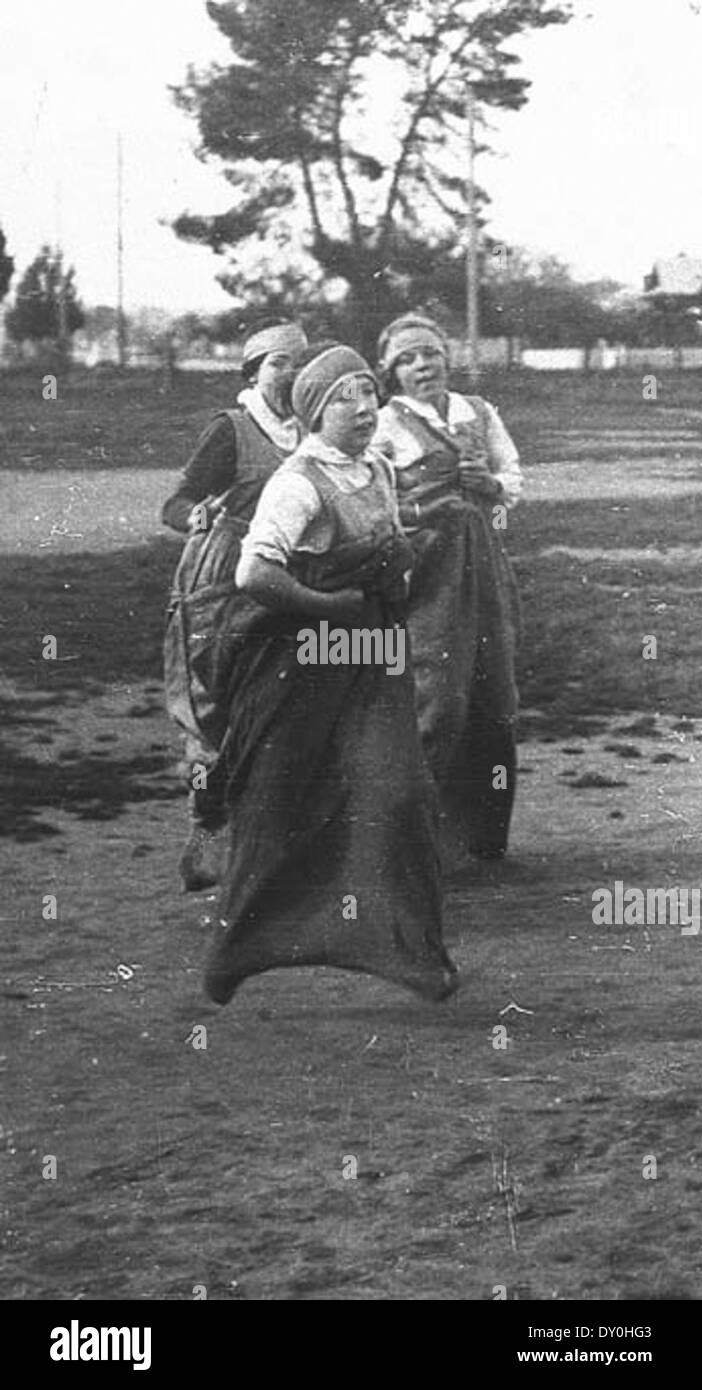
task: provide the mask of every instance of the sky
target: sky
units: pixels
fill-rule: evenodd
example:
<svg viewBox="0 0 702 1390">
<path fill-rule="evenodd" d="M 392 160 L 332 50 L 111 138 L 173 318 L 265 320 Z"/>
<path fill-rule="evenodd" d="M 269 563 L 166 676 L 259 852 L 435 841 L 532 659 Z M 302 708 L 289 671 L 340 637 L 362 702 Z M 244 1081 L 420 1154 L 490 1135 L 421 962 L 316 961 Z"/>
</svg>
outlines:
<svg viewBox="0 0 702 1390">
<path fill-rule="evenodd" d="M 0 18 L 0 219 L 20 274 L 44 241 L 63 244 L 85 303 L 116 302 L 116 138 L 121 130 L 124 154 L 125 300 L 128 310 L 141 305 L 212 312 L 231 303 L 214 278 L 224 263 L 209 250 L 181 243 L 164 223 L 186 210 L 201 213 L 225 210 L 231 191 L 219 172 L 197 160 L 195 124 L 174 106 L 167 86 L 183 81 L 187 65 L 227 60 L 228 47 L 207 15 L 204 0 L 119 0 L 119 4 L 82 0 L 36 0 L 26 7 L 6 0 Z M 683 251 L 702 256 L 702 0 L 576 0 L 578 19 L 568 25 L 534 33 L 511 45 L 523 56 L 522 74 L 532 81 L 529 104 L 520 112 L 491 115 L 493 154 L 479 159 L 476 176 L 492 197 L 489 233 L 508 242 L 558 254 L 583 278 L 609 277 L 639 288 L 654 259 Z"/>
</svg>

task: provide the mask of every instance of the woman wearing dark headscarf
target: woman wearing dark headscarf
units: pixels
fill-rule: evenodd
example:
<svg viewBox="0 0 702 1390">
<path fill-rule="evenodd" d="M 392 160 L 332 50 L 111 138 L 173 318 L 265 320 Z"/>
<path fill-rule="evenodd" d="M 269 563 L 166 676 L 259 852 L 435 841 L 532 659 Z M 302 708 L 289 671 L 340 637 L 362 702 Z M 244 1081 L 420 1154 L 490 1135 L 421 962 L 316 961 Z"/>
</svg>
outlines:
<svg viewBox="0 0 702 1390">
<path fill-rule="evenodd" d="M 291 387 L 297 361 L 308 340 L 297 324 L 270 319 L 249 335 L 244 345 L 242 374 L 245 384 L 234 410 L 220 412 L 203 433 L 175 492 L 163 506 L 163 522 L 190 535 L 175 576 L 165 641 L 166 696 L 169 713 L 185 732 L 191 832 L 180 865 L 185 890 L 198 890 L 217 882 L 219 853 L 217 832 L 224 822 L 221 748 L 227 724 L 230 647 L 228 633 L 239 600 L 234 579 L 241 544 L 266 480 L 299 443 L 299 430 L 291 408 Z"/>
<path fill-rule="evenodd" d="M 455 971 L 442 945 L 437 853 L 434 836 L 434 790 L 423 763 L 416 723 L 412 674 L 404 659 L 403 616 L 409 548 L 400 530 L 390 468 L 368 445 L 378 420 L 375 382 L 367 363 L 352 349 L 335 344 L 318 351 L 295 379 L 292 404 L 308 433 L 299 449 L 266 484 L 243 546 L 236 578 L 250 605 L 248 616 L 240 609 L 239 652 L 233 673 L 226 751 L 230 849 L 218 912 L 219 924 L 205 975 L 211 998 L 225 1004 L 245 977 L 280 967 L 326 965 L 378 975 L 438 1000 L 456 988 Z"/>
<path fill-rule="evenodd" d="M 382 410 L 376 442 L 393 460 L 401 518 L 414 552 L 408 618 L 416 680 L 419 727 L 427 757 L 439 788 L 445 817 L 467 831 L 469 850 L 480 857 L 501 858 L 507 846 L 516 775 L 515 738 L 518 700 L 514 668 L 519 599 L 503 540 L 508 510 L 516 502 L 523 484 L 517 451 L 495 409 L 480 397 L 467 397 L 448 390 L 448 345 L 438 325 L 421 315 L 408 314 L 390 324 L 379 340 L 379 365 L 390 400 Z"/>
</svg>

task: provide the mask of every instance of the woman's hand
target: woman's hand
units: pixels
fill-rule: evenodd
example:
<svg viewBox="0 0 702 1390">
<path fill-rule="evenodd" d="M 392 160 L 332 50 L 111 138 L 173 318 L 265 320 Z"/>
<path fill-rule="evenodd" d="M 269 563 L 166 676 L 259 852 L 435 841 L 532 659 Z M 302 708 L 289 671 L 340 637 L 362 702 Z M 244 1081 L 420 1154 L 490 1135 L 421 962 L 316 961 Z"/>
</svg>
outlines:
<svg viewBox="0 0 702 1390">
<path fill-rule="evenodd" d="M 420 530 L 437 528 L 441 529 L 442 524 L 466 514 L 466 497 L 455 492 L 437 497 L 429 501 L 415 504 L 400 502 L 400 516 L 404 530 L 409 536 Z"/>
<path fill-rule="evenodd" d="M 501 497 L 503 489 L 500 482 L 484 465 L 468 461 L 464 461 L 458 465 L 462 485 L 468 491 L 473 490 L 477 491 L 483 496 L 495 499 Z"/>
<path fill-rule="evenodd" d="M 366 602 L 364 592 L 359 588 L 348 587 L 332 591 L 317 590 L 302 584 L 283 566 L 256 556 L 248 557 L 242 556 L 236 569 L 236 583 L 239 588 L 263 605 L 273 610 L 303 617 L 334 620 L 351 623 L 360 615 Z"/>
</svg>

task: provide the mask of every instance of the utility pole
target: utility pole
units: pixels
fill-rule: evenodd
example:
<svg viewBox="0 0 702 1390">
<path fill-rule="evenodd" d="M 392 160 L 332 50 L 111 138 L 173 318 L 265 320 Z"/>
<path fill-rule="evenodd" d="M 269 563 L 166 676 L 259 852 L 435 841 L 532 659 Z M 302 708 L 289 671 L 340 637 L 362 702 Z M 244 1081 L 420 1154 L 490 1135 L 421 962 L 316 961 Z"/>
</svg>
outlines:
<svg viewBox="0 0 702 1390">
<path fill-rule="evenodd" d="M 66 289 L 66 275 L 63 263 L 63 254 L 60 248 L 57 253 L 58 275 L 58 284 L 57 288 L 58 298 L 58 344 L 59 352 L 62 358 L 67 357 L 69 350 L 69 340 Z"/>
<path fill-rule="evenodd" d="M 466 95 L 466 112 L 468 135 L 467 233 L 466 242 L 466 331 L 468 372 L 473 386 L 478 382 L 480 373 L 479 350 L 479 312 L 478 289 L 479 263 L 478 247 L 479 237 L 475 174 L 475 95 L 473 85 L 468 83 Z"/>
<path fill-rule="evenodd" d="M 118 361 L 119 367 L 124 368 L 126 361 L 126 327 L 123 302 L 123 160 L 122 137 L 119 133 L 117 139 L 117 339 Z"/>
<path fill-rule="evenodd" d="M 68 351 L 69 341 L 67 314 L 65 273 L 63 261 L 63 247 L 62 188 L 61 183 L 57 180 L 54 191 L 54 202 L 56 245 L 55 256 L 57 271 L 56 293 L 57 297 L 58 321 L 58 334 L 57 345 L 59 354 L 62 359 L 66 357 Z"/>
</svg>

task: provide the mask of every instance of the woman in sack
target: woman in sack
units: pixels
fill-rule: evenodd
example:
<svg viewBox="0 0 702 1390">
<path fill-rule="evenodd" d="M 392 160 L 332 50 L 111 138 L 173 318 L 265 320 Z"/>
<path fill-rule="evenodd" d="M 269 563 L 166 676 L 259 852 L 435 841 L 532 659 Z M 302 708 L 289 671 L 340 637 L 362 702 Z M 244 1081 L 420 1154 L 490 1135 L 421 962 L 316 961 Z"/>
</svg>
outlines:
<svg viewBox="0 0 702 1390">
<path fill-rule="evenodd" d="M 299 430 L 291 410 L 290 393 L 297 359 L 308 343 L 303 331 L 295 324 L 272 319 L 259 326 L 245 341 L 241 371 L 246 387 L 239 393 L 237 409 L 218 413 L 199 440 L 175 493 L 164 503 L 163 522 L 189 536 L 175 576 L 167 624 L 164 652 L 167 709 L 186 734 L 185 767 L 188 784 L 191 831 L 179 866 L 185 891 L 196 891 L 217 882 L 220 845 L 217 834 L 224 822 L 222 763 L 222 741 L 226 732 L 231 651 L 228 632 L 241 599 L 234 580 L 241 544 L 265 482 L 299 442 Z"/>
<path fill-rule="evenodd" d="M 232 675 L 226 751 L 229 852 L 205 983 L 211 999 L 226 1004 L 243 979 L 275 968 L 322 965 L 375 974 L 436 1000 L 456 989 L 456 972 L 443 947 L 435 826 L 435 792 L 421 753 L 409 662 L 386 663 L 390 645 L 397 651 L 404 642 L 404 612 L 410 549 L 400 530 L 390 465 L 368 446 L 377 424 L 377 388 L 368 364 L 353 349 L 336 344 L 319 347 L 295 379 L 292 404 L 306 432 L 303 443 L 266 484 L 242 547 L 236 579 L 252 606 L 246 618 L 241 609 L 237 660 Z M 362 658 L 353 644 L 366 634 L 369 640 Z"/>
<path fill-rule="evenodd" d="M 522 478 L 517 451 L 496 410 L 482 398 L 464 396 L 448 389 L 448 346 L 439 325 L 418 314 L 407 314 L 391 323 L 378 340 L 379 369 L 389 400 L 381 411 L 376 443 L 393 460 L 401 520 L 412 545 L 413 563 L 408 618 L 415 672 L 418 718 L 424 749 L 440 793 L 444 827 L 460 846 L 466 836 L 470 852 L 482 858 L 501 858 L 506 850 L 515 788 L 517 695 L 514 667 L 519 618 L 516 585 L 504 545 L 507 516 L 521 494 Z"/>
</svg>

